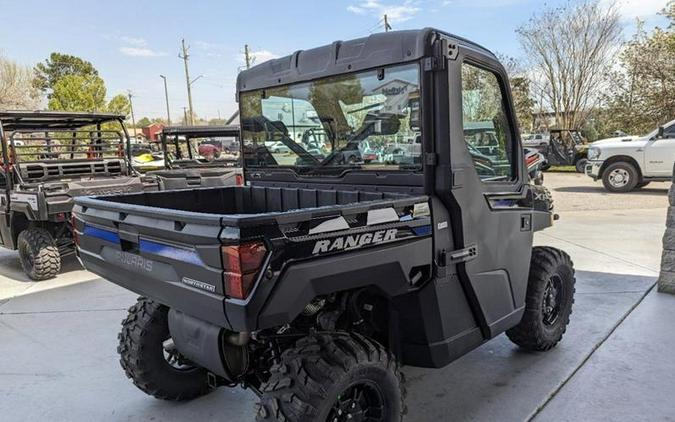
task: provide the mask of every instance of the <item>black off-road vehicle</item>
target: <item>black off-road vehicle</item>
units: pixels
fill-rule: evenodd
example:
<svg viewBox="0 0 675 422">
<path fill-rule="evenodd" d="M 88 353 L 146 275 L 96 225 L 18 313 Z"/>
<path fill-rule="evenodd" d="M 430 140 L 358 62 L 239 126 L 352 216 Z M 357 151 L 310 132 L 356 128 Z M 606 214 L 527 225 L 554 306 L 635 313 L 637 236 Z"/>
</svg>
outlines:
<svg viewBox="0 0 675 422">
<path fill-rule="evenodd" d="M 166 400 L 190 400 L 222 385 L 250 387 L 261 397 L 256 419 L 280 421 L 397 421 L 405 412 L 405 389 L 399 366 L 442 367 L 504 331 L 518 346 L 544 352 L 559 343 L 569 321 L 574 295 L 574 270 L 568 254 L 554 248 L 532 247 L 533 233 L 553 224 L 552 205 L 545 189 L 528 184 L 506 72 L 491 52 L 469 41 L 434 29 L 382 33 L 300 52 L 242 71 L 238 80 L 245 186 L 108 196 L 76 199 L 75 219 L 79 256 L 87 269 L 142 295 L 123 322 L 118 349 L 125 372 L 142 391 Z M 386 145 L 420 136 L 423 145 L 385 163 L 346 162 L 332 159 L 354 144 Z M 487 159 L 475 157 L 476 122 L 481 122 L 497 141 Z M 321 157 L 304 150 L 301 141 L 305 130 L 325 132 L 327 155 Z M 270 151 L 280 141 L 288 148 Z"/>
<path fill-rule="evenodd" d="M 182 189 L 192 189 L 200 187 L 213 187 L 233 185 L 237 183 L 241 184 L 241 163 L 239 151 L 240 145 L 240 132 L 238 126 L 173 126 L 164 128 L 160 136 L 162 152 L 166 170 L 152 171 L 148 175 L 157 177 L 159 190 Z"/>
<path fill-rule="evenodd" d="M 0 116 L 0 139 L 2 146 L 2 166 L 0 170 L 0 245 L 10 249 L 18 249 L 22 266 L 26 274 L 33 280 L 42 280 L 54 277 L 60 270 L 62 256 L 74 253 L 70 216 L 74 196 L 136 192 L 144 189 L 140 178 L 134 177 L 128 161 L 128 137 L 124 123 L 124 116 L 114 114 L 30 111 L 1 111 Z"/>
</svg>

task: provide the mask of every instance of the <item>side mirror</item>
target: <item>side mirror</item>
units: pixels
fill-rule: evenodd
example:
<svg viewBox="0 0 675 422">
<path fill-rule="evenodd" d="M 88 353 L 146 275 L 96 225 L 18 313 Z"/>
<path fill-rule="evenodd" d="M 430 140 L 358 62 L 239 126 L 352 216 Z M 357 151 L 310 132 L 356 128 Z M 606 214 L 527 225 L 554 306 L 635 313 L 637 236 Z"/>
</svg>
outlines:
<svg viewBox="0 0 675 422">
<path fill-rule="evenodd" d="M 665 128 L 664 126 L 659 126 L 657 134 L 656 139 L 662 139 L 664 138 Z"/>
</svg>

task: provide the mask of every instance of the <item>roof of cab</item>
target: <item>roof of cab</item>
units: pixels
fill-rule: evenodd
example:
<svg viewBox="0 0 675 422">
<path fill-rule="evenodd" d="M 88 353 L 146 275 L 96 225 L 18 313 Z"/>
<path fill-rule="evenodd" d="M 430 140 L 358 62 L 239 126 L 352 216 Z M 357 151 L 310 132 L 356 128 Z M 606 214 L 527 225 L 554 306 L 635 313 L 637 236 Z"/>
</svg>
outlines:
<svg viewBox="0 0 675 422">
<path fill-rule="evenodd" d="M 306 50 L 299 50 L 290 55 L 262 63 L 240 73 L 237 79 L 237 92 L 246 91 L 311 80 L 323 77 L 348 73 L 417 60 L 429 54 L 432 36 L 438 34 L 454 39 L 462 45 L 468 46 L 494 58 L 493 53 L 481 46 L 463 38 L 432 28 L 423 29 L 394 31 L 372 34 L 366 37 L 345 41 L 336 41 L 330 44 Z"/>
<path fill-rule="evenodd" d="M 44 130 L 73 129 L 96 124 L 117 120 L 124 120 L 125 116 L 120 114 L 108 113 L 82 112 L 48 111 L 16 110 L 0 111 L 0 124 L 5 131 L 24 130 Z"/>
</svg>

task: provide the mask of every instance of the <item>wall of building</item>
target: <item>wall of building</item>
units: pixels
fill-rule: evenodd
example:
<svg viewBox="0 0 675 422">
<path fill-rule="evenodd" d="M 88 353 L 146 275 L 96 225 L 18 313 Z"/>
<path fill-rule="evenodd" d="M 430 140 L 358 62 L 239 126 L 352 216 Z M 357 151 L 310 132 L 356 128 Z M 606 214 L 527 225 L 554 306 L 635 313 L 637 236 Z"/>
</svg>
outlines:
<svg viewBox="0 0 675 422">
<path fill-rule="evenodd" d="M 666 228 L 663 240 L 663 250 L 661 266 L 661 270 L 658 282 L 658 290 L 661 292 L 675 294 L 675 165 L 673 171 L 673 180 L 674 182 L 669 191 L 669 198 L 670 204 L 667 215 L 666 222 Z"/>
</svg>

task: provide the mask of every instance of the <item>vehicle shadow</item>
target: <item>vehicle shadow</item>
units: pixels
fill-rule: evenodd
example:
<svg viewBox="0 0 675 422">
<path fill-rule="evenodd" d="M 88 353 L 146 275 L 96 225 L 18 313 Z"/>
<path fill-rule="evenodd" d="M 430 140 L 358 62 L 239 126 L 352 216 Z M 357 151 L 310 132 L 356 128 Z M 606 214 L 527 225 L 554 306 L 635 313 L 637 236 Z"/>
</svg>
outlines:
<svg viewBox="0 0 675 422">
<path fill-rule="evenodd" d="M 621 320 L 655 282 L 655 277 L 578 270 L 575 275 L 577 279 L 575 301 L 569 327 L 560 344 L 549 352 L 530 352 L 515 346 L 505 335 L 501 335 L 447 366 L 439 369 L 404 368 L 408 383 L 408 420 L 421 421 L 448 420 L 446 415 L 452 415 L 453 421 L 522 421 L 527 419 L 584 361 Z"/>
</svg>

